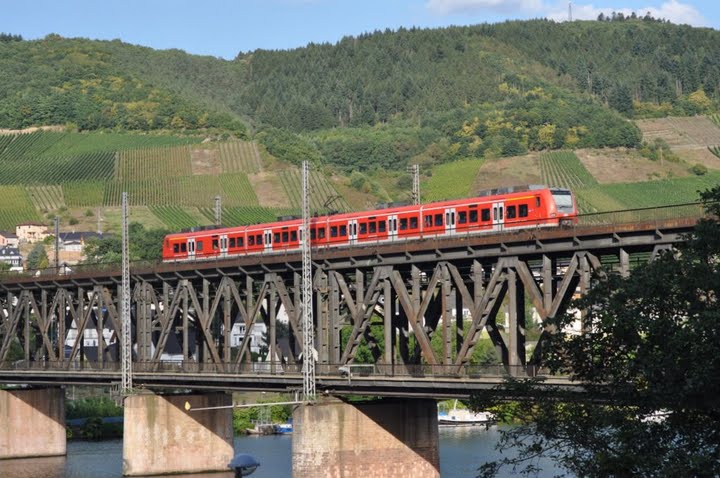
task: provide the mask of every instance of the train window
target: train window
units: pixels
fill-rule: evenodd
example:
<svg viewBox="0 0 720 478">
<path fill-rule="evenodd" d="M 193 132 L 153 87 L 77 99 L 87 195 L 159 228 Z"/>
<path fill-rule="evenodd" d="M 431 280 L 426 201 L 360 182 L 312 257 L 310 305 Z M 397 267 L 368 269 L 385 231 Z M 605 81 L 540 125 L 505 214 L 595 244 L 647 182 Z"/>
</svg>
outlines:
<svg viewBox="0 0 720 478">
<path fill-rule="evenodd" d="M 320 239 L 324 239 L 326 234 L 325 228 L 323 227 L 322 227 L 318 229 L 318 238 Z"/>
<path fill-rule="evenodd" d="M 386 222 L 383 220 L 379 221 L 378 222 L 378 231 L 381 232 L 386 232 Z"/>
<path fill-rule="evenodd" d="M 458 214 L 458 222 L 459 224 L 463 224 L 467 223 L 467 212 L 465 211 L 459 211 Z"/>
<path fill-rule="evenodd" d="M 180 248 L 179 249 L 179 244 L 173 244 L 173 253 L 178 253 Z"/>
<path fill-rule="evenodd" d="M 238 237 L 237 240 L 237 247 L 243 247 L 244 243 L 244 241 L 243 237 Z"/>
<path fill-rule="evenodd" d="M 339 229 L 340 236 L 343 237 L 347 236 L 347 226 L 345 225 L 341 225 Z"/>
<path fill-rule="evenodd" d="M 535 198 L 536 200 L 536 207 L 540 207 L 540 205 L 541 201 L 539 196 Z"/>
<path fill-rule="evenodd" d="M 311 240 L 312 241 L 316 239 L 316 230 L 315 228 L 311 228 L 310 230 L 310 234 Z"/>
<path fill-rule="evenodd" d="M 202 251 L 203 249 L 203 243 L 202 241 L 198 241 L 197 244 L 197 251 Z"/>
<path fill-rule="evenodd" d="M 187 245 L 184 243 L 182 243 L 181 246 L 181 251 L 182 253 L 186 253 L 187 251 Z"/>
<path fill-rule="evenodd" d="M 362 234 L 366 234 L 367 232 L 367 223 L 360 223 L 359 226 L 359 233 Z"/>
<path fill-rule="evenodd" d="M 473 223 L 477 223 L 478 221 L 478 211 L 476 210 L 470 210 L 469 213 L 469 222 Z"/>
<path fill-rule="evenodd" d="M 490 210 L 488 209 L 482 209 L 481 214 L 481 220 L 484 221 L 489 221 L 490 219 Z"/>
<path fill-rule="evenodd" d="M 330 229 L 330 237 L 334 238 L 337 237 L 338 237 L 338 227 L 336 226 L 331 226 Z"/>
<path fill-rule="evenodd" d="M 368 223 L 369 229 L 369 233 L 373 234 L 377 232 L 377 225 L 375 221 L 371 221 Z"/>
<path fill-rule="evenodd" d="M 442 226 L 443 224 L 443 215 L 441 214 L 435 214 L 435 221 L 434 219 L 435 226 Z"/>
<path fill-rule="evenodd" d="M 408 219 L 406 218 L 400 218 L 400 225 L 399 229 L 402 230 L 407 230 L 408 228 Z"/>
<path fill-rule="evenodd" d="M 528 205 L 524 204 L 520 204 L 522 205 L 519 205 L 519 217 L 527 217 L 528 215 Z"/>
<path fill-rule="evenodd" d="M 249 237 L 248 235 L 248 246 L 254 246 L 255 244 L 255 240 L 254 236 L 250 235 Z"/>
<path fill-rule="evenodd" d="M 280 233 L 274 233 L 274 235 L 273 239 L 274 243 L 279 243 L 280 241 Z"/>
<path fill-rule="evenodd" d="M 212 250 L 214 250 L 214 251 L 219 249 L 219 244 L 218 239 L 212 239 Z M 201 247 L 197 249 L 200 250 L 202 249 L 199 249 L 203 246 L 199 246 Z M 203 243 L 199 242 L 198 245 Z"/>
<path fill-rule="evenodd" d="M 256 244 L 258 245 L 262 245 L 263 243 L 263 238 L 261 234 L 257 234 L 259 235 L 256 235 Z"/>
<path fill-rule="evenodd" d="M 290 236 L 290 241 L 292 242 L 296 242 L 298 239 L 297 231 L 291 231 Z"/>
<path fill-rule="evenodd" d="M 432 227 L 432 215 L 425 215 L 424 218 L 424 226 L 427 227 Z"/>
<path fill-rule="evenodd" d="M 289 232 L 285 231 L 283 232 L 282 233 L 282 242 L 286 242 L 285 243 L 289 242 Z"/>
<path fill-rule="evenodd" d="M 410 228 L 413 229 L 417 229 L 418 227 L 418 218 L 416 217 L 411 217 L 410 220 Z"/>
<path fill-rule="evenodd" d="M 229 248 L 233 248 L 236 247 L 236 239 L 234 237 L 230 237 L 229 240 Z"/>
<path fill-rule="evenodd" d="M 506 211 L 506 215 L 507 219 L 512 219 L 516 218 L 516 206 L 512 205 L 514 206 L 507 206 Z"/>
</svg>

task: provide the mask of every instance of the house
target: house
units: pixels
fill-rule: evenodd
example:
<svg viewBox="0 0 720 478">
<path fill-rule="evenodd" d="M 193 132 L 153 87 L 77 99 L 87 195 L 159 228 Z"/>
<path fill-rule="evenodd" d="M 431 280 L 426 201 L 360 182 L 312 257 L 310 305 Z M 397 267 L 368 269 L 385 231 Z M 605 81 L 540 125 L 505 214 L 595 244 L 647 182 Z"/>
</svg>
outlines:
<svg viewBox="0 0 720 478">
<path fill-rule="evenodd" d="M 14 233 L 6 231 L 0 231 L 0 246 L 6 246 L 18 248 L 19 244 L 18 236 Z"/>
<path fill-rule="evenodd" d="M 104 236 L 95 232 L 61 232 L 58 236 L 58 252 L 60 261 L 69 264 L 74 264 L 80 261 L 83 257 L 83 252 L 87 241 L 92 238 L 101 238 Z"/>
<path fill-rule="evenodd" d="M 27 222 L 16 225 L 16 234 L 20 243 L 34 243 L 43 241 L 49 234 L 47 227 L 43 224 L 36 222 Z"/>
<path fill-rule="evenodd" d="M 20 253 L 18 248 L 14 247 L 6 246 L 2 246 L 0 249 L 0 262 L 8 263 L 14 268 L 22 268 L 22 257 Z"/>
</svg>

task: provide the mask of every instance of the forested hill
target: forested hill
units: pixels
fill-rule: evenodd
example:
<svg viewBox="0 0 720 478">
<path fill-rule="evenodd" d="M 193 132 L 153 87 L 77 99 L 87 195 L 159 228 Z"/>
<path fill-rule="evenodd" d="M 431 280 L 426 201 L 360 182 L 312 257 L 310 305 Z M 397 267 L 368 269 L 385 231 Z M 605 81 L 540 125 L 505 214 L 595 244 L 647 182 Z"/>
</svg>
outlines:
<svg viewBox="0 0 720 478">
<path fill-rule="evenodd" d="M 715 112 L 719 103 L 720 73 L 720 32 L 670 24 L 647 19 L 558 23 L 542 20 L 437 29 L 402 29 L 344 38 L 335 44 L 314 44 L 288 51 L 257 51 L 242 53 L 233 61 L 190 55 L 178 50 L 157 51 L 116 41 L 65 39 L 54 34 L 37 41 L 24 41 L 14 34 L 0 37 L 0 129 L 50 124 L 70 125 L 81 130 L 224 130 L 242 137 L 258 131 L 257 139 L 274 155 L 290 161 L 308 158 L 345 169 L 402 168 L 410 161 L 436 163 L 471 157 L 485 158 L 521 154 L 530 150 L 639 145 L 640 133 L 626 118 Z"/>
</svg>

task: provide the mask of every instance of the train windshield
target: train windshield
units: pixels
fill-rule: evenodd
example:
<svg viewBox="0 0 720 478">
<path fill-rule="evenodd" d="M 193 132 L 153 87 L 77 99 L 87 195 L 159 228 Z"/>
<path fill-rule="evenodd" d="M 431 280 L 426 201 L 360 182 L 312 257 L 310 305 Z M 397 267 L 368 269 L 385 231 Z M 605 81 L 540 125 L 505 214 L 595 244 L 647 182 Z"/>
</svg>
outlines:
<svg viewBox="0 0 720 478">
<path fill-rule="evenodd" d="M 571 192 L 568 190 L 553 190 L 552 195 L 555 201 L 558 211 L 563 212 L 573 212 L 573 200 Z"/>
</svg>

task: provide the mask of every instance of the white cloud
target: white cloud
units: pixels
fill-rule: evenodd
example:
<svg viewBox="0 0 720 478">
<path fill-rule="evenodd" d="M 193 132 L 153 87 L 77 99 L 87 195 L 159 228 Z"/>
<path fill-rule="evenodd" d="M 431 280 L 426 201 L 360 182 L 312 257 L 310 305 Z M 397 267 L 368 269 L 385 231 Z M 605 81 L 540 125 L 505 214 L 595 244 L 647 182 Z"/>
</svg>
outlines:
<svg viewBox="0 0 720 478">
<path fill-rule="evenodd" d="M 490 10 L 498 12 L 516 12 L 521 11 L 525 13 L 537 12 L 541 10 L 543 6 L 542 0 L 427 0 L 426 7 L 430 10 L 440 14 L 477 13 Z"/>
<path fill-rule="evenodd" d="M 634 12 L 639 16 L 644 16 L 648 13 L 655 18 L 660 18 L 665 19 L 677 24 L 689 24 L 695 26 L 704 26 L 708 25 L 707 20 L 692 6 L 687 4 L 681 3 L 676 0 L 670 0 L 661 4 L 659 8 L 650 6 L 636 9 L 603 7 L 596 7 L 591 4 L 581 5 L 572 4 L 572 13 L 573 19 L 582 20 L 594 20 L 602 13 L 607 16 L 612 14 L 612 12 L 621 13 L 625 16 L 629 16 Z M 551 10 L 546 14 L 547 18 L 562 21 L 566 20 L 569 14 L 566 7 L 562 9 Z"/>
</svg>

